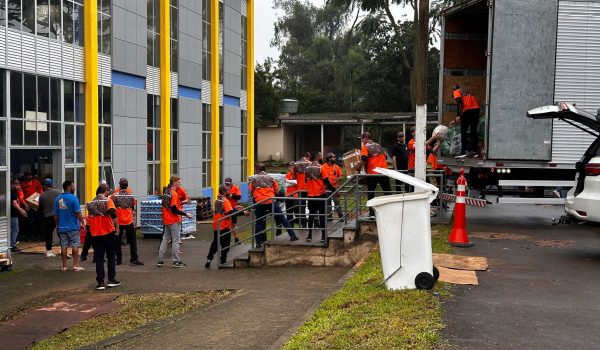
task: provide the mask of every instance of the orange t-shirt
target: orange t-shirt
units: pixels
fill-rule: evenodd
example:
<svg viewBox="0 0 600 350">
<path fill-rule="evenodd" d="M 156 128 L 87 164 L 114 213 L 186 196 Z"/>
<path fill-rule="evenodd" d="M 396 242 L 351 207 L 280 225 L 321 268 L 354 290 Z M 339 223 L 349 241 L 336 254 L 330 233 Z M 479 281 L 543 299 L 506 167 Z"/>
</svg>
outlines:
<svg viewBox="0 0 600 350">
<path fill-rule="evenodd" d="M 176 191 L 178 195 L 181 202 L 184 202 L 188 200 L 189 199 L 186 191 L 183 187 L 179 187 Z"/>
<path fill-rule="evenodd" d="M 433 153 L 428 154 L 427 163 L 429 165 L 432 170 L 442 169 L 443 167 L 438 164 L 437 161 L 437 156 Z"/>
<path fill-rule="evenodd" d="M 414 138 L 409 141 L 407 145 L 408 155 L 408 169 L 410 170 L 415 169 L 415 138 Z"/>
<path fill-rule="evenodd" d="M 327 176 L 325 171 L 322 166 L 320 167 L 321 177 L 318 179 L 308 178 L 307 183 L 307 187 L 308 197 L 317 197 L 322 195 L 325 193 L 326 189 L 323 179 Z"/>
<path fill-rule="evenodd" d="M 112 218 L 107 214 L 105 215 L 89 216 L 88 223 L 90 227 L 90 232 L 92 236 L 102 236 L 116 231 L 116 229 Z M 111 209 L 116 209 L 115 205 L 112 199 L 108 197 L 107 211 Z"/>
<path fill-rule="evenodd" d="M 117 207 L 116 210 L 117 218 L 119 225 L 129 225 L 133 223 L 133 208 L 121 208 Z M 113 194 L 110 197 L 114 203 L 115 195 L 123 190 L 119 189 L 121 188 L 117 188 Z M 132 191 L 129 187 L 125 191 L 128 196 L 132 196 Z M 135 199 L 133 199 L 133 205 L 137 204 L 136 203 Z"/>
<path fill-rule="evenodd" d="M 338 178 L 342 178 L 342 173 L 341 169 L 337 164 L 329 165 L 329 163 L 324 163 L 322 167 L 324 174 L 324 178 L 328 178 L 333 187 L 337 188 L 338 184 Z"/>
<path fill-rule="evenodd" d="M 295 177 L 297 181 L 297 190 L 301 191 L 305 191 L 307 190 L 306 175 L 305 173 L 297 173 L 296 172 Z"/>
<path fill-rule="evenodd" d="M 386 169 L 387 167 L 387 161 L 385 153 L 381 153 L 373 156 L 369 156 L 368 148 L 365 144 L 361 148 L 361 156 L 367 156 L 367 174 L 379 174 L 373 171 L 375 168 L 380 167 Z"/>
<path fill-rule="evenodd" d="M 298 186 L 296 185 L 288 185 L 286 188 L 286 196 L 290 196 L 297 197 L 297 194 L 292 194 L 298 190 Z M 294 175 L 292 171 L 291 171 L 286 174 L 285 179 L 289 180 L 293 180 L 295 179 Z"/>
<path fill-rule="evenodd" d="M 213 230 L 217 231 L 218 220 L 223 217 L 229 212 L 233 210 L 233 207 L 230 200 L 219 195 L 214 205 L 215 211 L 213 217 Z M 226 229 L 230 229 L 232 225 L 231 217 L 220 222 L 220 229 L 222 230 Z M 219 201 L 222 201 L 222 205 L 219 209 Z"/>
<path fill-rule="evenodd" d="M 263 200 L 274 197 L 279 188 L 279 186 L 277 182 L 273 180 L 273 187 L 267 187 L 255 188 L 253 183 L 251 180 L 249 187 L 254 199 L 255 204 Z M 261 204 L 271 204 L 273 200 L 267 200 Z"/>
<path fill-rule="evenodd" d="M 475 109 L 479 109 L 480 107 L 479 103 L 475 95 L 470 94 L 466 94 L 462 99 L 463 99 L 463 105 L 462 112 L 469 110 Z"/>
<path fill-rule="evenodd" d="M 241 191 L 239 187 L 233 184 L 229 192 L 231 196 L 241 196 Z M 229 203 L 230 201 L 231 206 L 235 208 L 238 204 L 238 201 L 232 198 L 228 198 Z"/>
<path fill-rule="evenodd" d="M 178 223 L 182 221 L 181 215 L 173 213 L 170 208 L 175 205 L 178 210 L 182 211 L 183 207 L 177 191 L 171 189 L 171 201 L 168 209 L 162 206 L 162 219 L 164 225 L 170 225 Z"/>
</svg>

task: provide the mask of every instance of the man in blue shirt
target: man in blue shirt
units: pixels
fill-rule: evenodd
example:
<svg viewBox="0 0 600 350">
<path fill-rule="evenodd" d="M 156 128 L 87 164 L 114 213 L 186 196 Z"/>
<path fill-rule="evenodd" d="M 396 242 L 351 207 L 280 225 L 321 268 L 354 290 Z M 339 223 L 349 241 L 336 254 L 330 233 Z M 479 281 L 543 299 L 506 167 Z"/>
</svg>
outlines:
<svg viewBox="0 0 600 350">
<path fill-rule="evenodd" d="M 67 271 L 67 247 L 72 246 L 73 268 L 74 271 L 84 271 L 83 267 L 79 266 L 80 227 L 85 227 L 78 198 L 74 195 L 75 191 L 75 185 L 71 180 L 66 180 L 63 184 L 63 188 L 64 192 L 57 197 L 54 202 L 54 210 L 58 236 L 60 240 L 62 264 L 62 271 Z"/>
</svg>

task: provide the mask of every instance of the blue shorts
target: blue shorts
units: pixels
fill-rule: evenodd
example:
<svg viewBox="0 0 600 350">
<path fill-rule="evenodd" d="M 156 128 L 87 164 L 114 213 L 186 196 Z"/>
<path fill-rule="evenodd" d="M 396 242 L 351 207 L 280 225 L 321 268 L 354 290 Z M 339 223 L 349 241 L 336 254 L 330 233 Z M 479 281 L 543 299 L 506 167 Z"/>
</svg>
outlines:
<svg viewBox="0 0 600 350">
<path fill-rule="evenodd" d="M 78 248 L 80 245 L 80 232 L 78 229 L 77 231 L 59 232 L 58 234 L 60 242 L 60 246 L 64 248 L 70 246 L 74 248 Z"/>
</svg>

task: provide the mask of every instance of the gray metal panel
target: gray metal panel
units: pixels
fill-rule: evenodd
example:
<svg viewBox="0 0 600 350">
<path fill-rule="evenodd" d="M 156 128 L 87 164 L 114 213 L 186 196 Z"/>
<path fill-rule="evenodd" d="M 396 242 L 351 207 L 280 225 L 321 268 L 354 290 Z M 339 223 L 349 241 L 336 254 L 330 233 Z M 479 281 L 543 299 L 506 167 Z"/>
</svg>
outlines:
<svg viewBox="0 0 600 350">
<path fill-rule="evenodd" d="M 200 191 L 202 187 L 200 174 L 202 167 L 202 137 L 201 139 L 202 128 L 201 124 L 202 118 L 202 102 L 199 100 L 184 98 L 179 98 L 178 103 L 179 109 L 179 168 L 181 177 L 184 179 L 186 190 L 191 191 Z"/>
<path fill-rule="evenodd" d="M 526 112 L 532 108 L 553 103 L 557 16 L 558 0 L 495 0 L 494 5 L 494 30 L 492 36 L 492 64 L 490 86 L 490 112 L 488 130 L 488 159 L 527 160 L 551 160 L 551 150 L 552 121 L 532 120 L 525 117 Z"/>
<path fill-rule="evenodd" d="M 564 101 L 576 103 L 578 107 L 594 113 L 600 106 L 600 3 L 589 1 L 559 1 L 556 62 L 555 95 L 555 101 L 559 102 Z M 558 163 L 573 164 L 578 161 L 595 137 L 559 120 L 553 120 L 552 161 Z"/>
</svg>

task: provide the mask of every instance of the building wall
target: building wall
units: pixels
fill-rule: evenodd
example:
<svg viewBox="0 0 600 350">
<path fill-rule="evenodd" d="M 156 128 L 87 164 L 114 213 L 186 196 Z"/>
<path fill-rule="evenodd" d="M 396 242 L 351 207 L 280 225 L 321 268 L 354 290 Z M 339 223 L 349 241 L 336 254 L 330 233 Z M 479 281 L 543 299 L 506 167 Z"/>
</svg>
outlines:
<svg viewBox="0 0 600 350">
<path fill-rule="evenodd" d="M 147 142 L 145 130 L 147 123 L 147 114 L 146 91 L 141 89 L 136 89 L 120 86 L 113 85 L 112 89 L 113 103 L 112 112 L 113 110 L 113 170 L 115 181 L 119 181 L 120 178 L 124 177 L 128 179 L 135 196 L 141 197 L 147 195 L 147 173 L 146 162 Z"/>
<path fill-rule="evenodd" d="M 147 11 L 146 0 L 113 0 L 112 13 L 112 68 L 115 70 L 139 76 L 146 76 L 147 18 Z"/>
<path fill-rule="evenodd" d="M 224 118 L 223 163 L 223 179 L 230 176 L 234 182 L 239 182 L 241 175 L 241 166 L 240 162 L 241 150 L 241 137 L 240 133 L 241 121 L 241 111 L 239 107 L 228 105 L 224 105 Z"/>
<path fill-rule="evenodd" d="M 202 132 L 202 101 L 198 99 L 194 99 L 179 97 L 179 174 L 184 180 L 184 186 L 190 196 L 201 196 L 203 185 L 201 182 L 202 150 L 202 139 L 200 136 Z"/>
<path fill-rule="evenodd" d="M 274 127 L 272 128 L 269 127 L 265 128 L 257 128 L 257 160 L 260 162 L 271 160 L 280 161 L 285 160 L 281 151 L 283 148 L 283 134 L 284 136 L 283 128 L 279 127 Z"/>
<path fill-rule="evenodd" d="M 202 65 L 202 1 L 186 0 L 188 1 L 179 1 L 179 84 L 185 86 L 200 89 L 202 88 L 202 77 L 201 73 Z"/>
<path fill-rule="evenodd" d="M 225 27 L 224 32 L 224 78 L 223 87 L 224 95 L 232 96 L 239 98 L 241 93 L 241 12 L 241 2 L 238 0 L 224 0 L 224 23 Z"/>
</svg>

